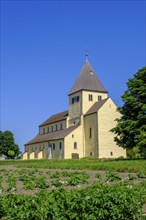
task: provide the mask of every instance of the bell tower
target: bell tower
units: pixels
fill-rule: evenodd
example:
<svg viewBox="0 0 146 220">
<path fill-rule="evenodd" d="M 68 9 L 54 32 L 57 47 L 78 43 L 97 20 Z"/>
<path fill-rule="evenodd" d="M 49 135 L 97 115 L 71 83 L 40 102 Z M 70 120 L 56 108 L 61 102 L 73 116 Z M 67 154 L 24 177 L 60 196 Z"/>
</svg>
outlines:
<svg viewBox="0 0 146 220">
<path fill-rule="evenodd" d="M 95 102 L 99 101 L 108 97 L 108 93 L 101 82 L 97 76 L 95 72 L 91 66 L 88 60 L 88 54 L 86 51 L 86 58 L 85 63 L 83 67 L 80 72 L 80 73 L 71 90 L 69 93 L 69 126 L 82 123 L 81 122 L 81 116 L 85 114 L 91 107 Z"/>
</svg>

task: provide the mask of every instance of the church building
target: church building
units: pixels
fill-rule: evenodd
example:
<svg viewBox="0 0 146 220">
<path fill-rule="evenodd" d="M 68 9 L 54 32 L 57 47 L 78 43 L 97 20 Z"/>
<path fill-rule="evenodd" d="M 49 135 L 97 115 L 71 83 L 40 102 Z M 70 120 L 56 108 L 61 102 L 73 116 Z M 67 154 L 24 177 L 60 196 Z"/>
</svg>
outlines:
<svg viewBox="0 0 146 220">
<path fill-rule="evenodd" d="M 68 94 L 69 102 L 68 110 L 55 114 L 50 117 L 39 126 L 39 131 L 37 135 L 31 140 L 25 144 L 25 151 L 22 157 L 24 159 L 63 159 L 78 158 L 78 159 L 91 156 L 99 158 L 117 158 L 121 156 L 126 157 L 126 150 L 116 145 L 114 141 L 114 134 L 109 131 L 114 127 L 115 127 L 116 123 L 115 119 L 121 116 L 117 111 L 117 107 L 110 97 L 108 97 L 108 92 L 103 85 L 96 74 L 94 70 L 90 64 L 86 54 L 86 62 L 81 70 L 79 75 L 73 86 Z"/>
</svg>

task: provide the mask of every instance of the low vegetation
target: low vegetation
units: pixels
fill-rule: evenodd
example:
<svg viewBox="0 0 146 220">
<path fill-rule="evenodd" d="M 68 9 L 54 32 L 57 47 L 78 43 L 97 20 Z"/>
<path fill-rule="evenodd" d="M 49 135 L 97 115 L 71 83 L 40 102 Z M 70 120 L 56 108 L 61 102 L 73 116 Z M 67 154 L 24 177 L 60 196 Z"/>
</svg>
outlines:
<svg viewBox="0 0 146 220">
<path fill-rule="evenodd" d="M 52 161 L 44 160 L 23 161 L 15 160 L 4 161 L 0 162 L 0 220 L 6 220 L 10 219 L 15 220 L 24 220 L 22 219 L 37 220 L 65 220 L 69 219 L 78 220 L 92 220 L 97 219 L 126 220 L 133 219 L 137 220 L 144 219 L 146 211 L 146 160 L 122 161 L 100 161 L 96 159 L 87 158 L 82 160 L 56 160 Z M 63 169 L 56 169 L 61 167 Z M 119 170 L 123 172 L 118 172 Z"/>
<path fill-rule="evenodd" d="M 90 170 L 104 170 L 122 172 L 142 172 L 146 174 L 146 160 L 108 160 L 102 161 L 96 158 L 84 158 L 86 159 L 76 160 L 69 159 L 63 160 L 16 160 L 12 160 L 0 161 L 0 165 L 14 165 L 20 168 L 33 168 L 52 169 L 61 169 Z"/>
</svg>

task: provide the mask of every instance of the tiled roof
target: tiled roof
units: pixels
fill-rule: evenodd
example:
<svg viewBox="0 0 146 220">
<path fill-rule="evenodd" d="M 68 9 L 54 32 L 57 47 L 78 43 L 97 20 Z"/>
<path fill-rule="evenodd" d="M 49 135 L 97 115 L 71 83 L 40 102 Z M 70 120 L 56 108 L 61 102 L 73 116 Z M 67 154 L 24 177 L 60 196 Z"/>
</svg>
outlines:
<svg viewBox="0 0 146 220">
<path fill-rule="evenodd" d="M 63 111 L 65 112 L 61 112 L 53 115 L 43 122 L 39 127 L 52 123 L 59 121 L 64 120 L 66 119 L 68 115 L 68 111 Z"/>
<path fill-rule="evenodd" d="M 102 92 L 107 93 L 107 90 L 106 90 L 97 76 L 95 72 L 91 66 L 87 60 L 81 71 L 78 78 L 77 79 L 72 88 L 69 94 L 70 95 L 78 91 L 84 90 L 93 91 Z"/>
<path fill-rule="evenodd" d="M 107 99 L 104 99 L 94 103 L 91 108 L 87 111 L 85 115 L 87 115 L 97 112 L 102 106 L 109 98 L 105 98 Z"/>
<path fill-rule="evenodd" d="M 61 130 L 52 132 L 45 134 L 41 134 L 41 135 L 39 134 L 34 138 L 24 145 L 28 145 L 33 144 L 43 142 L 51 140 L 56 140 L 65 138 L 69 133 L 76 129 L 79 125 L 74 125 L 76 126 L 72 126 L 66 129 Z"/>
</svg>

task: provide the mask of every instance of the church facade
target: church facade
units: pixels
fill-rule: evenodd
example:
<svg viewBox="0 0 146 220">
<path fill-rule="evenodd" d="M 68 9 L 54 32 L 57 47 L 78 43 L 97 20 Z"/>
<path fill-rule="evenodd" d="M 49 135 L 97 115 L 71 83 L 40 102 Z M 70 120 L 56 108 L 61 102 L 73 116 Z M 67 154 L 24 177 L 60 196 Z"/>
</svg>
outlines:
<svg viewBox="0 0 146 220">
<path fill-rule="evenodd" d="M 115 118 L 121 117 L 117 111 L 117 107 L 110 97 L 108 97 L 108 92 L 103 85 L 97 76 L 95 72 L 87 59 L 77 79 L 68 95 L 69 99 L 69 103 L 68 110 L 55 114 L 50 117 L 39 126 L 39 133 L 31 140 L 25 144 L 25 151 L 22 158 L 25 159 L 61 159 L 80 158 L 92 156 L 99 158 L 116 158 L 121 156 L 126 157 L 126 150 L 116 145 L 114 141 L 114 134 L 109 131 L 113 128 L 116 124 Z"/>
</svg>

